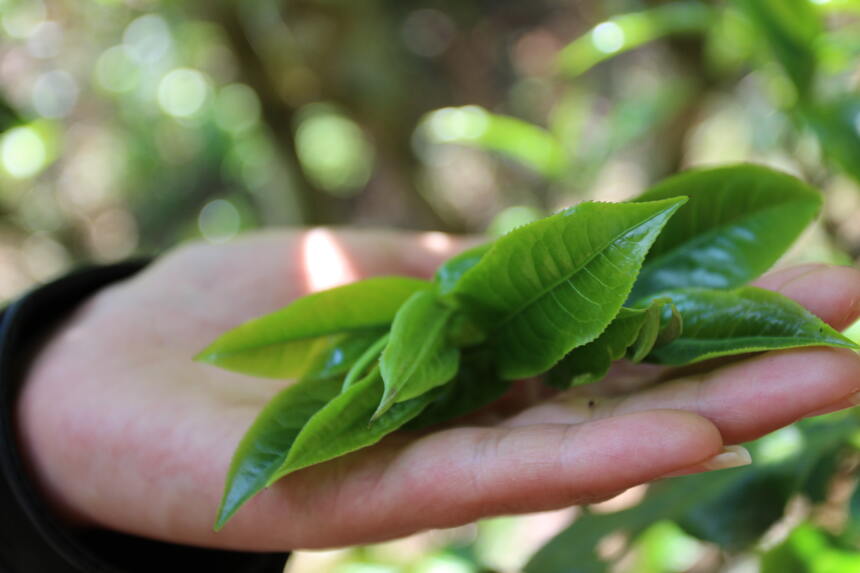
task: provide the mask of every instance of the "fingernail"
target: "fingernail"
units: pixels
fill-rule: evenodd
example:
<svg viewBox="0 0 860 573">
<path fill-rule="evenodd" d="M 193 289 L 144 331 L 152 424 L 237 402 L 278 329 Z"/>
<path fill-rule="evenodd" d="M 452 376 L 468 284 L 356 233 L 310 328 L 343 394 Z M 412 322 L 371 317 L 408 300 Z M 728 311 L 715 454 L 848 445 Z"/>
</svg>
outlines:
<svg viewBox="0 0 860 573">
<path fill-rule="evenodd" d="M 733 445 L 724 447 L 723 451 L 703 463 L 702 467 L 706 470 L 710 471 L 738 467 L 751 464 L 752 460 L 750 453 L 744 447 L 737 445 Z"/>
</svg>

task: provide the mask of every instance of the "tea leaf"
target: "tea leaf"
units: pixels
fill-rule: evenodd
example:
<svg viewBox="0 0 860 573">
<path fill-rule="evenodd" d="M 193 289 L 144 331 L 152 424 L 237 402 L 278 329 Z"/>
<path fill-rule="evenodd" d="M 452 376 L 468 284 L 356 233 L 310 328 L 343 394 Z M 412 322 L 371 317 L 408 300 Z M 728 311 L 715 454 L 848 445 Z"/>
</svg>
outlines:
<svg viewBox="0 0 860 573">
<path fill-rule="evenodd" d="M 323 380 L 336 377 L 342 377 L 351 370 L 355 362 L 359 359 L 387 333 L 384 329 L 369 329 L 365 331 L 357 331 L 353 333 L 347 333 L 326 337 L 329 342 L 324 351 L 314 354 L 315 362 L 308 367 L 304 374 L 303 379 Z"/>
<path fill-rule="evenodd" d="M 669 218 L 685 202 L 684 197 L 648 203 L 618 204 L 583 203 L 550 217 L 522 227 L 497 240 L 495 244 L 473 268 L 464 274 L 452 293 L 463 310 L 471 314 L 488 333 L 501 376 L 506 379 L 526 377 L 543 373 L 572 349 L 596 338 L 614 318 L 627 296 L 647 250 Z"/>
<path fill-rule="evenodd" d="M 644 308 L 632 308 L 622 307 L 618 314 L 602 334 L 596 339 L 571 351 L 568 355 L 547 373 L 545 381 L 552 386 L 563 389 L 600 380 L 607 374 L 612 362 L 629 355 L 633 361 L 639 361 L 651 351 L 656 343 L 661 329 L 661 310 L 667 303 L 667 299 L 657 299 Z"/>
<path fill-rule="evenodd" d="M 246 433 L 235 451 L 225 486 L 225 492 L 219 512 L 216 529 L 220 528 L 241 505 L 266 485 L 271 474 L 285 461 L 290 445 L 309 418 L 340 391 L 340 378 L 350 369 L 352 364 L 379 340 L 384 334 L 379 329 L 335 336 L 326 350 L 318 355 L 315 363 L 311 365 L 303 379 L 276 394 L 258 415 L 251 427 Z"/>
<path fill-rule="evenodd" d="M 405 429 L 419 429 L 438 424 L 469 414 L 493 402 L 505 394 L 510 389 L 512 382 L 501 380 L 495 372 L 490 353 L 484 347 L 463 352 L 460 368 L 455 378 L 441 388 L 441 393 L 421 414 L 406 425 Z"/>
<path fill-rule="evenodd" d="M 214 529 L 219 530 L 245 502 L 265 487 L 283 464 L 297 436 L 305 425 L 328 401 L 337 396 L 340 390 L 340 380 L 333 378 L 326 380 L 303 380 L 282 390 L 264 407 L 240 442 L 234 454 L 227 476 L 224 493 Z"/>
<path fill-rule="evenodd" d="M 423 119 L 420 132 L 432 142 L 443 144 L 457 144 L 495 153 L 520 163 L 546 177 L 553 178 L 562 175 L 569 164 L 566 152 L 554 134 L 532 123 L 514 117 L 496 114 L 474 105 L 455 108 L 444 108 L 432 112 Z"/>
<path fill-rule="evenodd" d="M 760 275 L 772 265 L 816 216 L 821 206 L 821 196 L 817 191 L 792 176 L 757 165 L 739 165 L 713 169 L 689 171 L 665 180 L 639 197 L 636 201 L 649 201 L 682 195 L 690 199 L 670 221 L 654 243 L 645 261 L 630 298 L 636 300 L 669 289 L 687 287 L 732 288 L 746 283 Z"/>
<path fill-rule="evenodd" d="M 795 302 L 777 293 L 754 287 L 744 287 L 730 291 L 719 291 L 697 288 L 683 289 L 661 293 L 660 297 L 668 297 L 681 314 L 683 321 L 683 333 L 671 343 L 653 350 L 647 361 L 663 364 L 681 365 L 721 356 L 768 350 L 812 346 L 827 346 L 856 348 L 855 344 Z"/>
<path fill-rule="evenodd" d="M 559 72 L 571 78 L 575 78 L 589 70 L 601 62 L 669 35 L 697 34 L 703 32 L 713 25 L 714 15 L 711 7 L 695 2 L 676 2 L 642 11 L 624 14 L 608 19 L 575 40 L 562 49 L 557 56 L 556 67 Z M 607 42 L 612 49 L 607 49 Z"/>
<path fill-rule="evenodd" d="M 402 307 L 395 317 L 392 325 L 390 339 L 380 359 L 380 368 L 385 387 L 385 391 L 378 410 L 373 416 L 374 420 L 391 406 L 395 401 L 402 402 L 418 396 L 452 379 L 456 374 L 459 363 L 459 350 L 448 343 L 447 328 L 455 311 L 439 302 L 434 291 L 421 291 L 414 294 Z"/>
<path fill-rule="evenodd" d="M 370 420 L 381 400 L 384 388 L 378 368 L 374 368 L 366 377 L 332 399 L 309 420 L 295 439 L 286 459 L 270 477 L 269 485 L 281 477 L 299 469 L 329 460 L 376 443 L 386 435 L 396 430 L 415 417 L 439 395 L 438 391 L 425 393 L 413 399 L 393 404 L 388 410 L 371 424 Z"/>
<path fill-rule="evenodd" d="M 308 295 L 273 313 L 250 321 L 224 334 L 198 355 L 195 359 L 227 369 L 258 376 L 281 378 L 300 377 L 314 361 L 315 357 L 332 343 L 326 337 L 346 331 L 372 330 L 388 325 L 403 302 L 416 292 L 429 289 L 431 283 L 404 277 L 381 277 L 370 279 Z"/>
<path fill-rule="evenodd" d="M 390 337 L 390 331 L 381 336 L 371 345 L 367 347 L 364 353 L 357 357 L 347 372 L 342 385 L 342 392 L 346 390 L 365 375 L 368 369 L 377 362 L 386 345 Z"/>
</svg>

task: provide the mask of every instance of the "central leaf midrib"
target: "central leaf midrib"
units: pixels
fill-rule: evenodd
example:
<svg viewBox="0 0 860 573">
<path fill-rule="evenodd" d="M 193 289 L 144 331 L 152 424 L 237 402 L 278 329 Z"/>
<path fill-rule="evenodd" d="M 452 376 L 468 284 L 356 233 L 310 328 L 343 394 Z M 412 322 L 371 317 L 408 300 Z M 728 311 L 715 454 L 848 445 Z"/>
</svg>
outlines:
<svg viewBox="0 0 860 573">
<path fill-rule="evenodd" d="M 563 283 L 570 280 L 584 268 L 588 266 L 593 260 L 611 244 L 618 240 L 621 237 L 646 224 L 658 216 L 664 213 L 667 209 L 662 209 L 636 224 L 626 228 L 606 241 L 601 248 L 597 249 L 578 267 L 565 275 L 552 285 L 539 293 L 516 309 L 512 311 L 494 326 L 494 328 L 501 328 L 522 312 L 543 298 L 550 292 L 556 289 Z"/>
</svg>

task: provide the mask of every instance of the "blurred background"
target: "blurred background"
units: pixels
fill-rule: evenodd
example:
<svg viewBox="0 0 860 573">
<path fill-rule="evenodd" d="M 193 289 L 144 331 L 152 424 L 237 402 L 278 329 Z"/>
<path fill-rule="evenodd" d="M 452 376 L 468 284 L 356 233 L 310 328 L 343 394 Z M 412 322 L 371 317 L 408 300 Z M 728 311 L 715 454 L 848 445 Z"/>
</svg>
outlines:
<svg viewBox="0 0 860 573">
<path fill-rule="evenodd" d="M 789 257 L 852 264 L 860 253 L 860 0 L 649 1 L 645 0 L 241 0 L 0 0 L 0 298 L 5 300 L 84 261 L 108 262 L 161 251 L 185 240 L 226 241 L 240 233 L 267 226 L 352 225 L 499 234 L 583 199 L 624 200 L 670 173 L 697 165 L 753 160 L 789 171 L 819 187 L 826 195 L 825 215 Z M 833 420 L 839 437 L 823 442 L 831 467 L 816 492 L 785 489 L 777 515 L 736 544 L 658 514 L 629 538 L 603 536 L 592 566 L 577 557 L 570 569 L 530 565 L 532 573 L 555 571 L 860 571 L 860 497 L 854 491 L 860 439 L 855 417 Z M 570 510 L 524 518 L 506 518 L 373 547 L 297 555 L 289 570 L 348 573 L 517 571 L 540 546 L 575 517 Z M 777 468 L 808 448 L 821 428 L 792 427 L 759 446 Z M 642 487 L 588 512 L 590 520 L 636 505 L 645 491 Z"/>
</svg>

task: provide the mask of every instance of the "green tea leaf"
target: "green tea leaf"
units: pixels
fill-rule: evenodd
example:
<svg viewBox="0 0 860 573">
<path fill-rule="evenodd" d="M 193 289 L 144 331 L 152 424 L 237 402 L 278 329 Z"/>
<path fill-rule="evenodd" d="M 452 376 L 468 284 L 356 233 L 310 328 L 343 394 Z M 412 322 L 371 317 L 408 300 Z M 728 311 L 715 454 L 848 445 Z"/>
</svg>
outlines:
<svg viewBox="0 0 860 573">
<path fill-rule="evenodd" d="M 669 35 L 678 34 L 700 34 L 713 25 L 715 15 L 712 8 L 699 2 L 680 2 L 676 1 L 647 10 L 613 17 L 603 22 L 562 49 L 558 55 L 556 66 L 561 73 L 572 78 L 579 76 L 601 62 Z"/>
<path fill-rule="evenodd" d="M 494 245 L 491 241 L 466 250 L 451 258 L 444 262 L 437 270 L 434 277 L 437 287 L 437 291 L 440 297 L 448 294 L 453 290 L 457 283 L 464 274 L 478 263 L 487 251 Z"/>
<path fill-rule="evenodd" d="M 323 380 L 336 377 L 342 377 L 350 371 L 354 363 L 385 335 L 385 329 L 370 329 L 366 331 L 359 331 L 326 337 L 330 342 L 324 351 L 314 354 L 315 361 L 307 369 L 304 374 L 303 379 Z"/>
<path fill-rule="evenodd" d="M 365 375 L 369 369 L 376 365 L 390 337 L 390 332 L 387 332 L 366 348 L 364 352 L 356 358 L 347 372 L 342 385 L 342 391 L 346 391 L 351 386 Z"/>
<path fill-rule="evenodd" d="M 860 555 L 854 546 L 848 545 L 827 531 L 808 522 L 804 522 L 794 529 L 784 541 L 763 554 L 761 558 L 760 573 L 855 573 L 860 570 Z"/>
<path fill-rule="evenodd" d="M 279 311 L 250 321 L 224 334 L 198 355 L 195 359 L 227 369 L 258 376 L 281 378 L 300 377 L 314 362 L 316 357 L 331 344 L 330 336 L 346 331 L 376 330 L 389 324 L 400 306 L 413 294 L 430 288 L 430 283 L 405 277 L 382 277 L 370 279 L 312 294 L 299 299 Z"/>
<path fill-rule="evenodd" d="M 295 439 L 286 459 L 270 478 L 268 484 L 296 470 L 335 458 L 376 443 L 386 435 L 396 430 L 415 417 L 438 396 L 438 392 L 427 392 L 413 399 L 393 404 L 388 410 L 371 424 L 371 418 L 381 400 L 384 388 L 379 369 L 375 369 L 363 379 L 332 399 L 309 420 Z"/>
<path fill-rule="evenodd" d="M 711 169 L 689 171 L 665 180 L 639 197 L 636 201 L 649 201 L 683 195 L 690 198 L 667 225 L 650 250 L 631 294 L 632 301 L 669 289 L 693 286 L 726 289 L 744 284 L 760 275 L 772 265 L 816 216 L 821 206 L 821 196 L 817 191 L 792 176 L 757 165 L 738 165 Z"/>
<path fill-rule="evenodd" d="M 455 311 L 439 302 L 435 293 L 431 291 L 422 291 L 414 294 L 402 307 L 395 317 L 391 329 L 390 339 L 380 359 L 380 368 L 385 387 L 385 391 L 374 420 L 395 402 L 402 402 L 418 396 L 450 380 L 455 376 L 459 363 L 459 350 L 448 343 L 447 328 Z"/>
<path fill-rule="evenodd" d="M 656 343 L 661 325 L 662 308 L 666 303 L 666 299 L 657 299 L 644 308 L 632 308 L 622 307 L 618 314 L 602 334 L 596 339 L 573 350 L 549 371 L 546 376 L 546 384 L 563 389 L 600 380 L 606 375 L 613 361 L 620 359 L 629 354 L 632 360 L 639 361 L 651 351 Z"/>
<path fill-rule="evenodd" d="M 337 396 L 340 390 L 340 380 L 332 378 L 327 380 L 306 379 L 290 386 L 279 392 L 262 410 L 242 439 L 233 456 L 227 477 L 224 494 L 218 512 L 215 528 L 219 530 L 245 502 L 265 487 L 283 464 L 297 436 L 305 425 L 328 401 Z"/>
<path fill-rule="evenodd" d="M 506 379 L 526 377 L 543 373 L 572 349 L 596 338 L 614 318 L 627 296 L 648 249 L 669 218 L 685 202 L 684 197 L 649 203 L 617 204 L 583 203 L 550 217 L 522 227 L 497 240 L 495 244 L 473 268 L 464 274 L 452 292 L 461 308 L 470 313 L 489 335 L 501 376 Z"/>
<path fill-rule="evenodd" d="M 497 400 L 509 390 L 512 382 L 501 380 L 495 371 L 491 356 L 485 347 L 463 352 L 460 368 L 455 378 L 443 386 L 440 394 L 421 414 L 406 425 L 405 429 L 419 429 L 438 424 L 469 414 Z"/>
<path fill-rule="evenodd" d="M 808 105 L 802 110 L 802 114 L 817 136 L 827 159 L 835 164 L 856 181 L 860 181 L 860 161 L 856 161 L 860 154 L 860 131 L 856 126 L 856 118 L 860 116 L 860 95 L 854 93 L 825 102 L 818 102 L 814 105 Z"/>
<path fill-rule="evenodd" d="M 478 106 L 471 105 L 457 108 L 450 107 L 433 111 L 422 120 L 421 133 L 434 143 L 447 144 L 458 144 L 496 153 L 519 162 L 546 177 L 557 177 L 564 172 L 568 164 L 567 154 L 554 134 L 534 124 L 512 117 L 492 113 Z"/>
<path fill-rule="evenodd" d="M 774 57 L 782 66 L 794 85 L 801 100 L 810 94 L 813 85 L 817 64 L 815 51 L 817 42 L 823 30 L 822 20 L 810 0 L 736 0 L 734 2 L 756 27 L 761 37 L 768 45 Z"/>
<path fill-rule="evenodd" d="M 683 330 L 680 336 L 667 345 L 655 349 L 647 359 L 660 364 L 681 365 L 717 357 L 767 350 L 812 346 L 827 346 L 857 348 L 854 343 L 830 327 L 800 305 L 778 293 L 754 287 L 743 287 L 729 292 L 695 288 L 664 292 L 660 296 L 669 298 L 681 314 L 683 321 Z"/>
</svg>

